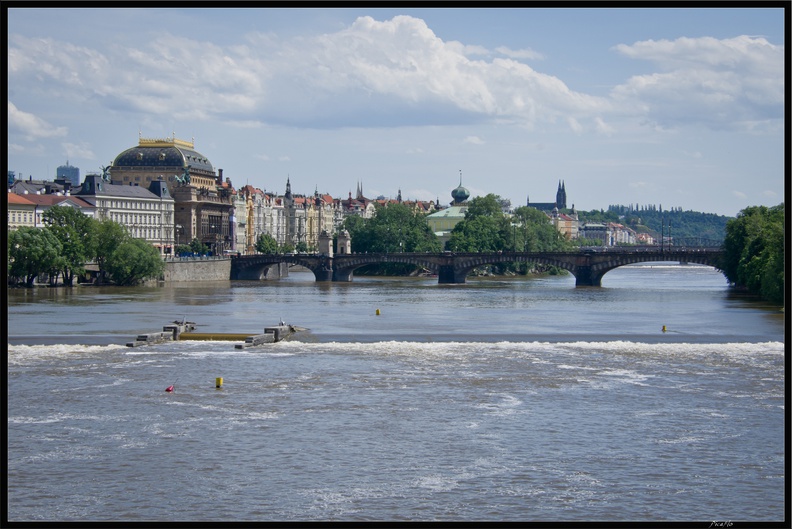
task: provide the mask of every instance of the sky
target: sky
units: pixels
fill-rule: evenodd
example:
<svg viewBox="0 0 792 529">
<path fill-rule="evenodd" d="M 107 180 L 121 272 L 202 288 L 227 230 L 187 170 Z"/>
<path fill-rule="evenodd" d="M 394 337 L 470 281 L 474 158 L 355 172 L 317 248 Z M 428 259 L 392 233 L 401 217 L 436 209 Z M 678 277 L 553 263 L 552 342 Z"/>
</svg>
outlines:
<svg viewBox="0 0 792 529">
<path fill-rule="evenodd" d="M 247 185 L 282 194 L 289 179 L 294 194 L 326 193 L 344 199 L 361 185 L 365 196 L 439 201 L 446 206 L 460 181 L 473 196 L 498 195 L 517 207 L 530 202 L 553 202 L 559 181 L 564 181 L 568 205 L 581 210 L 607 209 L 610 204 L 652 205 L 733 216 L 748 206 L 780 204 L 784 199 L 785 137 L 785 22 L 789 13 L 779 8 L 364 8 L 31 8 L 8 7 L 8 168 L 22 178 L 54 180 L 57 167 L 68 163 L 84 174 L 98 172 L 141 138 L 174 137 L 190 141 L 237 188 Z"/>
</svg>

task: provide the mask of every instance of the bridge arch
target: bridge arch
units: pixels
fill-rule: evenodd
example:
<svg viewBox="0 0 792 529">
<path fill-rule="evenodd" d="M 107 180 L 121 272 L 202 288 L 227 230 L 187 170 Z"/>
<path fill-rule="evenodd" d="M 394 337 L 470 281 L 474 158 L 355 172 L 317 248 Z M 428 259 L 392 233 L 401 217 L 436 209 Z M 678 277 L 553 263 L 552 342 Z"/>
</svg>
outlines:
<svg viewBox="0 0 792 529">
<path fill-rule="evenodd" d="M 590 267 L 589 276 L 585 283 L 581 283 L 581 277 L 576 275 L 576 285 L 601 286 L 602 277 L 608 272 L 619 267 L 634 264 L 649 262 L 683 262 L 710 266 L 718 270 L 722 270 L 720 260 L 722 255 L 720 251 L 702 251 L 696 248 L 690 249 L 685 248 L 658 252 L 640 252 L 615 255 L 613 259 L 600 261 Z"/>
<path fill-rule="evenodd" d="M 325 256 L 300 254 L 258 254 L 232 258 L 231 280 L 261 280 L 267 278 L 268 272 L 274 267 L 282 264 L 297 265 L 302 266 L 312 271 L 317 281 L 330 281 L 332 276 L 332 264 Z"/>
<path fill-rule="evenodd" d="M 393 254 L 351 254 L 339 255 L 334 257 L 334 267 L 332 281 L 348 282 L 352 280 L 354 270 L 370 264 L 396 263 L 420 266 L 429 270 L 435 274 L 439 274 L 440 270 L 440 265 L 434 254 L 406 253 L 397 253 Z"/>
<path fill-rule="evenodd" d="M 554 253 L 535 253 L 503 252 L 492 254 L 471 253 L 467 254 L 455 254 L 458 258 L 453 268 L 452 274 L 445 279 L 454 279 L 443 281 L 443 277 L 440 282 L 457 283 L 464 283 L 467 276 L 472 270 L 478 267 L 493 264 L 509 263 L 513 262 L 532 263 L 553 266 L 563 269 L 575 274 L 576 270 L 574 261 L 569 258 L 569 254 L 560 254 L 560 258 Z"/>
</svg>

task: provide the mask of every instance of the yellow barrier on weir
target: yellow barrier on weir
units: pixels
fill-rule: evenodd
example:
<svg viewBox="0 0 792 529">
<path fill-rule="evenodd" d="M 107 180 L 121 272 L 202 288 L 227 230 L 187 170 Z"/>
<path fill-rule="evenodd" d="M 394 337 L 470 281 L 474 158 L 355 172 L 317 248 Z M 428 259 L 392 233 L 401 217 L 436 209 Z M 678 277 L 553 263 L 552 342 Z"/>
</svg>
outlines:
<svg viewBox="0 0 792 529">
<path fill-rule="evenodd" d="M 211 341 L 243 341 L 248 337 L 256 335 L 258 333 L 248 333 L 244 334 L 240 333 L 181 333 L 178 340 L 188 340 Z"/>
</svg>

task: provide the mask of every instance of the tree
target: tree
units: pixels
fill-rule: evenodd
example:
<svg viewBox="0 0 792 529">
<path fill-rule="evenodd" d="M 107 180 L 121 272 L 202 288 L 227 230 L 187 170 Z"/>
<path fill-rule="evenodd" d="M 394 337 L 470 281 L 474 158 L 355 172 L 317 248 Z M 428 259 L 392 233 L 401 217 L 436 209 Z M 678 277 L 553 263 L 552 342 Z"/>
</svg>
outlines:
<svg viewBox="0 0 792 529">
<path fill-rule="evenodd" d="M 458 223 L 452 231 L 451 236 L 446 244 L 446 249 L 459 252 L 495 252 L 508 249 L 512 233 L 511 225 L 505 216 L 498 217 L 485 215 L 466 219 Z"/>
<path fill-rule="evenodd" d="M 190 248 L 194 254 L 201 255 L 207 254 L 209 251 L 209 247 L 202 243 L 195 237 L 190 243 Z"/>
<path fill-rule="evenodd" d="M 17 278 L 22 278 L 28 287 L 32 287 L 36 277 L 41 273 L 48 272 L 56 266 L 62 249 L 62 245 L 56 236 L 49 230 L 30 227 L 22 227 L 9 233 L 7 241 L 8 247 L 8 271 L 10 277 Z"/>
<path fill-rule="evenodd" d="M 136 285 L 147 279 L 160 277 L 164 270 L 164 262 L 156 248 L 144 240 L 129 238 L 120 243 L 107 260 L 106 265 L 107 270 L 115 283 L 119 285 L 128 286 Z"/>
<path fill-rule="evenodd" d="M 424 214 L 416 212 L 405 204 L 396 203 L 385 206 L 378 206 L 374 216 L 370 219 L 366 219 L 356 216 L 351 216 L 346 219 L 343 226 L 350 234 L 352 247 L 352 251 L 357 253 L 370 252 L 380 253 L 397 252 L 440 252 L 440 242 L 426 223 Z"/>
<path fill-rule="evenodd" d="M 64 284 L 72 287 L 75 274 L 83 274 L 85 263 L 92 259 L 95 253 L 93 233 L 96 221 L 92 218 L 85 215 L 75 208 L 64 206 L 53 206 L 42 214 L 42 218 L 47 227 L 58 239 L 61 243 L 62 247 L 60 259 L 53 270 L 55 274 L 62 273 Z"/>
<path fill-rule="evenodd" d="M 483 197 L 475 197 L 469 201 L 467 210 L 465 216 L 466 220 L 484 216 L 498 218 L 504 215 L 501 205 L 503 200 L 499 195 L 489 194 Z"/>
<path fill-rule="evenodd" d="M 523 206 L 515 209 L 514 216 L 517 221 L 516 234 L 516 250 L 532 252 L 553 251 L 563 251 L 569 249 L 574 245 L 566 240 L 563 236 L 550 222 L 546 214 L 534 208 Z"/>
<path fill-rule="evenodd" d="M 484 197 L 476 197 L 470 200 L 464 219 L 455 226 L 446 245 L 447 250 L 463 252 L 492 252 L 512 249 L 513 230 L 509 219 L 503 212 L 501 208 L 501 198 L 493 194 L 489 194 Z"/>
<path fill-rule="evenodd" d="M 279 246 L 277 242 L 271 235 L 266 233 L 261 233 L 256 241 L 255 248 L 257 252 L 265 254 L 278 254 Z"/>
<path fill-rule="evenodd" d="M 94 239 L 95 259 L 99 269 L 99 283 L 103 283 L 107 270 L 107 260 L 115 251 L 121 243 L 129 239 L 129 235 L 126 228 L 122 225 L 111 220 L 106 219 L 96 223 L 94 234 Z"/>
<path fill-rule="evenodd" d="M 747 208 L 741 211 L 736 218 L 729 221 L 726 226 L 726 234 L 723 245 L 724 255 L 721 268 L 729 281 L 736 286 L 742 287 L 766 300 L 777 303 L 784 303 L 784 226 L 785 212 L 783 203 L 774 207 L 756 206 Z"/>
</svg>

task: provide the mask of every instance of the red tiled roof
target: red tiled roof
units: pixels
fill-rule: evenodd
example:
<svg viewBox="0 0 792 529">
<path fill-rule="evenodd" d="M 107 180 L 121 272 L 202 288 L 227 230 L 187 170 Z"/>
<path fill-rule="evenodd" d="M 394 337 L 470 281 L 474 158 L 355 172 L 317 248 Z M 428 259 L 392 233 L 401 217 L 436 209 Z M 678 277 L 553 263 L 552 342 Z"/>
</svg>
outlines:
<svg viewBox="0 0 792 529">
<path fill-rule="evenodd" d="M 70 196 L 50 194 L 40 195 L 22 195 L 23 198 L 34 204 L 48 206 L 52 206 L 60 204 L 65 201 L 69 201 L 82 208 L 93 208 L 94 206 L 88 202 L 76 196 Z M 9 200 L 11 195 L 9 194 Z"/>
<path fill-rule="evenodd" d="M 29 200 L 27 200 L 24 196 L 18 195 L 14 193 L 8 193 L 8 204 L 29 205 L 36 205 Z"/>
</svg>

